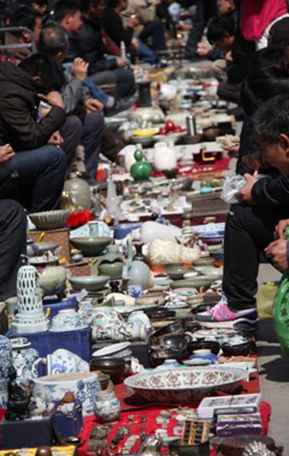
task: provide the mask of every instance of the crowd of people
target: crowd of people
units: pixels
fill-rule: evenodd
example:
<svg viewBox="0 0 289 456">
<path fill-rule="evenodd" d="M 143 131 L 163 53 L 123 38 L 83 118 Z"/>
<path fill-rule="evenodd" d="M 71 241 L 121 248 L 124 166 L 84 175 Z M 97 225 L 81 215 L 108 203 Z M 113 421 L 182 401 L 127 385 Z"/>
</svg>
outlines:
<svg viewBox="0 0 289 456">
<path fill-rule="evenodd" d="M 81 144 L 85 151 L 86 178 L 91 185 L 95 184 L 99 155 L 107 153 L 107 129 L 104 116 L 129 107 L 134 99 L 136 86 L 130 62 L 142 62 L 161 66 L 170 39 L 176 38 L 178 31 L 186 31 L 187 41 L 184 51 L 187 60 L 210 60 L 215 75 L 219 81 L 219 97 L 237 103 L 243 123 L 237 172 L 245 176 L 246 184 L 239 194 L 240 203 L 232 206 L 226 224 L 223 299 L 209 311 L 198 315 L 199 320 L 226 325 L 245 320 L 254 323 L 256 319 L 256 297 L 258 267 L 262 251 L 281 271 L 288 270 L 288 244 L 284 237 L 284 229 L 289 223 L 289 92 L 289 19 L 287 0 L 184 0 L 177 2 L 170 0 L 61 0 L 57 2 L 46 0 L 23 0 L 24 4 L 9 1 L 9 8 L 3 8 L 1 19 L 3 26 L 22 27 L 1 35 L 10 48 L 2 52 L 0 67 L 0 150 L 1 234 L 0 295 L 10 294 L 20 254 L 24 251 L 26 225 L 20 205 L 30 212 L 57 209 L 65 178 L 73 169 L 76 148 Z M 21 43 L 27 47 L 13 49 L 13 43 Z"/>
</svg>

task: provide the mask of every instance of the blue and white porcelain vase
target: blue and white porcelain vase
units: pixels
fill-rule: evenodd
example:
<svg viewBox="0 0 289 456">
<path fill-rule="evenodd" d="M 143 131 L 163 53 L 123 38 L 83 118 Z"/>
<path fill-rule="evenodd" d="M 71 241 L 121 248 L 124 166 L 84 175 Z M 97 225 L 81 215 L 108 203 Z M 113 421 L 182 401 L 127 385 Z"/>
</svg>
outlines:
<svg viewBox="0 0 289 456">
<path fill-rule="evenodd" d="M 10 340 L 7 337 L 0 335 L 0 379 L 8 379 L 11 366 L 12 366 L 12 348 Z"/>
</svg>

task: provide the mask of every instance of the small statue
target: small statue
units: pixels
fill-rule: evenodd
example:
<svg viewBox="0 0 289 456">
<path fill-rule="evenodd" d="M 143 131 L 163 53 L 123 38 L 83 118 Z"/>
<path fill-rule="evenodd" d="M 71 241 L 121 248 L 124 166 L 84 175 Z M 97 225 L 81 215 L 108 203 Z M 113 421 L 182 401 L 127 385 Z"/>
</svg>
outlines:
<svg viewBox="0 0 289 456">
<path fill-rule="evenodd" d="M 29 411 L 28 411 L 31 395 L 30 387 L 22 386 L 16 383 L 16 379 L 17 375 L 16 370 L 12 367 L 10 371 L 9 377 L 8 390 L 8 398 L 7 411 L 5 417 L 6 421 L 18 421 L 23 420 L 29 418 Z"/>
</svg>

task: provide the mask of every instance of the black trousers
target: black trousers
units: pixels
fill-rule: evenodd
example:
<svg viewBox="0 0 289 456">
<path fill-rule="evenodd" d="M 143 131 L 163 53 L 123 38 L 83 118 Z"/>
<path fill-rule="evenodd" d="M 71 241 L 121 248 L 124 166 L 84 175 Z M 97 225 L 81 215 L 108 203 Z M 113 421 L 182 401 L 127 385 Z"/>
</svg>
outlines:
<svg viewBox="0 0 289 456">
<path fill-rule="evenodd" d="M 21 261 L 21 254 L 26 254 L 26 217 L 22 206 L 15 201 L 11 200 L 0 200 L 0 299 L 3 300 L 16 295 L 16 282 L 17 274 Z"/>
<path fill-rule="evenodd" d="M 243 204 L 231 205 L 231 210 L 226 223 L 224 243 L 224 263 L 223 290 L 227 298 L 229 305 L 232 310 L 239 310 L 254 306 L 256 302 L 255 296 L 257 291 L 257 279 L 260 255 L 270 242 L 274 241 L 274 231 L 275 227 L 280 220 L 289 217 L 289 208 L 279 207 L 273 210 L 266 208 L 258 208 Z"/>
</svg>

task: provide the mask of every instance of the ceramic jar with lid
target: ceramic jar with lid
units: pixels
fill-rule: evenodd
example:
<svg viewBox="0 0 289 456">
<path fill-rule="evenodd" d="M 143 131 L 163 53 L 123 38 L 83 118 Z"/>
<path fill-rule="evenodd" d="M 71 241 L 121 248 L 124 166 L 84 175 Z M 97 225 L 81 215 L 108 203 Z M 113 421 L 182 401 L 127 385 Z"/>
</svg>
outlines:
<svg viewBox="0 0 289 456">
<path fill-rule="evenodd" d="M 157 170 L 162 171 L 164 171 L 175 170 L 177 166 L 177 157 L 176 152 L 173 146 L 169 146 L 166 142 L 160 142 L 155 144 L 154 151 L 154 166 Z"/>
<path fill-rule="evenodd" d="M 106 422 L 111 422 L 116 420 L 119 418 L 120 410 L 120 403 L 115 394 L 112 388 L 109 388 L 105 391 L 100 391 L 97 395 L 95 406 L 95 412 L 97 417 L 101 419 L 101 421 Z"/>
</svg>

